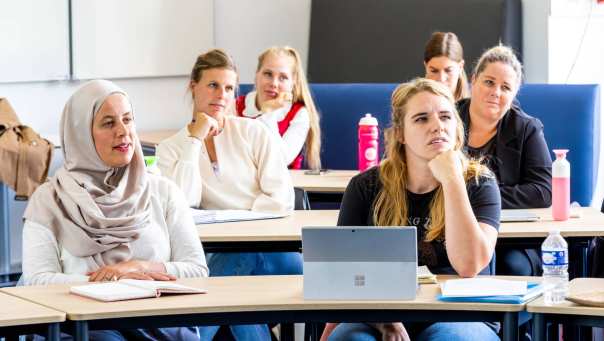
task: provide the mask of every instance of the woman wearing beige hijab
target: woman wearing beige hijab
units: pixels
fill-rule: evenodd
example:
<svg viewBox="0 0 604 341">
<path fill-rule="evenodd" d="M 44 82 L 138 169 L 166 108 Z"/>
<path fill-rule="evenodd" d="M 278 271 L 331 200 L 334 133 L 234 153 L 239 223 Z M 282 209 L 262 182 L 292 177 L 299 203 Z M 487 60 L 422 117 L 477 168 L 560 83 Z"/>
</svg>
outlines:
<svg viewBox="0 0 604 341">
<path fill-rule="evenodd" d="M 146 173 L 142 151 L 135 129 L 132 107 L 125 92 L 109 81 L 97 80 L 86 83 L 73 94 L 66 104 L 61 121 L 60 131 L 65 163 L 49 181 L 38 188 L 31 198 L 24 215 L 25 221 L 23 233 L 23 281 L 27 285 L 92 281 L 110 281 L 126 278 L 157 280 L 172 280 L 178 277 L 199 277 L 208 275 L 205 257 L 183 194 L 173 183 L 164 178 Z M 198 336 L 184 328 L 166 328 L 148 333 L 144 330 L 128 331 L 138 333 L 134 335 L 113 331 L 101 331 L 100 338 L 115 340 L 137 337 L 152 339 L 193 339 Z"/>
</svg>

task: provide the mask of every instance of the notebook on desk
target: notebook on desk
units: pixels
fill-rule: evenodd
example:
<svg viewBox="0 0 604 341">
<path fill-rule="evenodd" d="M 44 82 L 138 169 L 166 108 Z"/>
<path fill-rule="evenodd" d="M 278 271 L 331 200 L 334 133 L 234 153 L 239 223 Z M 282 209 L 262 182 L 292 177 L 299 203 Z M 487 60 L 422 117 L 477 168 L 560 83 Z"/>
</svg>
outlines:
<svg viewBox="0 0 604 341">
<path fill-rule="evenodd" d="M 415 227 L 303 227 L 302 231 L 304 299 L 313 300 L 415 300 L 417 288 L 417 244 Z"/>
<path fill-rule="evenodd" d="M 123 280 L 100 283 L 96 283 L 77 286 L 71 286 L 70 292 L 78 295 L 95 299 L 101 301 L 107 302 L 136 299 L 158 297 L 163 294 L 195 294 L 206 293 L 205 289 L 190 287 L 167 281 L 136 280 L 132 279 L 121 279 Z"/>
<path fill-rule="evenodd" d="M 539 221 L 540 217 L 536 214 L 527 210 L 519 209 L 503 209 L 501 211 L 500 222 L 528 222 Z"/>
<path fill-rule="evenodd" d="M 254 220 L 271 219 L 281 218 L 287 215 L 284 213 L 280 213 L 260 212 L 245 210 L 207 210 L 190 208 L 195 224 L 205 224 L 229 222 L 244 221 Z"/>
<path fill-rule="evenodd" d="M 437 296 L 437 300 L 449 302 L 464 302 L 520 304 L 525 303 L 537 297 L 543 293 L 544 287 L 541 283 L 528 283 L 525 281 L 518 281 L 506 280 L 484 277 L 477 277 L 452 280 L 441 283 L 441 294 Z"/>
</svg>

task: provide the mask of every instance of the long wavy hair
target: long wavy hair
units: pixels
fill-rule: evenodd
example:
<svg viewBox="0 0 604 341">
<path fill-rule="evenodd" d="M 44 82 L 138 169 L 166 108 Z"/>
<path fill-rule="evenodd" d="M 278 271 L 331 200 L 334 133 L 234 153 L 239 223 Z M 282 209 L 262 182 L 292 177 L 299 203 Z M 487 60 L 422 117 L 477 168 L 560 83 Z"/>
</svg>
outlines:
<svg viewBox="0 0 604 341">
<path fill-rule="evenodd" d="M 408 177 L 405 147 L 400 141 L 404 133 L 404 120 L 406 113 L 406 106 L 410 99 L 419 93 L 426 92 L 445 98 L 450 102 L 453 109 L 453 115 L 457 123 L 456 132 L 456 138 L 453 149 L 457 151 L 463 150 L 464 142 L 464 134 L 463 123 L 455 107 L 455 102 L 450 90 L 446 85 L 429 79 L 417 78 L 410 82 L 399 85 L 392 94 L 391 101 L 391 126 L 385 131 L 386 141 L 386 158 L 380 163 L 380 180 L 383 185 L 374 203 L 373 220 L 377 226 L 401 226 L 408 225 L 408 202 L 407 189 Z M 425 238 L 427 242 L 444 238 L 445 223 L 444 196 L 440 183 L 430 204 L 430 224 Z M 480 176 L 487 176 L 492 177 L 492 173 L 477 160 L 471 160 L 462 155 L 462 161 L 464 172 L 464 178 L 466 182 L 471 180 L 478 181 Z"/>
<path fill-rule="evenodd" d="M 310 128 L 306 138 L 305 147 L 305 162 L 310 169 L 321 169 L 321 161 L 320 157 L 321 147 L 320 117 L 310 91 L 305 73 L 302 67 L 302 63 L 300 55 L 294 48 L 287 46 L 280 47 L 276 46 L 266 50 L 259 56 L 257 68 L 256 72 L 260 71 L 266 57 L 270 55 L 281 56 L 288 56 L 293 58 L 294 62 L 294 66 L 292 71 L 294 82 L 292 99 L 294 103 L 299 102 L 303 103 L 309 114 L 309 118 Z"/>
</svg>

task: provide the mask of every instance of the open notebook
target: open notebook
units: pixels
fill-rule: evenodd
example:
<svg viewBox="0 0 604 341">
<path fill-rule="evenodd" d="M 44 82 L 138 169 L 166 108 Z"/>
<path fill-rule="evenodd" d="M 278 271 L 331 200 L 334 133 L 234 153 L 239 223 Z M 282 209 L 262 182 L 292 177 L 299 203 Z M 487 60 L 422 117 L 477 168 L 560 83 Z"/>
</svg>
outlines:
<svg viewBox="0 0 604 341">
<path fill-rule="evenodd" d="M 167 281 L 133 280 L 135 279 L 123 279 L 115 282 L 107 282 L 95 284 L 90 284 L 78 286 L 74 286 L 69 289 L 71 293 L 107 302 L 145 298 L 158 297 L 162 294 L 197 294 L 206 293 L 206 290 L 182 285 Z"/>
<path fill-rule="evenodd" d="M 272 219 L 284 217 L 287 215 L 283 213 L 260 212 L 245 210 L 204 210 L 191 208 L 190 210 L 196 224 L 204 224 L 228 222 L 241 221 L 253 220 Z"/>
</svg>

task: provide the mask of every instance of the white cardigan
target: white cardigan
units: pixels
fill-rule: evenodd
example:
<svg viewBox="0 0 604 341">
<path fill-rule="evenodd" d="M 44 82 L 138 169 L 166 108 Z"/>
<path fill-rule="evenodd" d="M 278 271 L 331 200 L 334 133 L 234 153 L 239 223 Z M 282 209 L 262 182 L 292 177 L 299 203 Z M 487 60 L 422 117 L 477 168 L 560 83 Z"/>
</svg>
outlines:
<svg viewBox="0 0 604 341">
<path fill-rule="evenodd" d="M 203 277 L 208 276 L 208 269 L 200 240 L 190 212 L 181 191 L 171 182 L 159 176 L 148 174 L 149 189 L 151 193 L 151 224 L 141 232 L 140 237 L 130 244 L 134 260 L 161 262 L 165 265 L 167 272 L 180 278 L 185 277 Z M 50 229 L 32 221 L 26 220 L 23 229 L 23 279 L 25 285 L 43 285 L 55 283 L 63 283 L 89 281 L 86 273 L 95 270 L 91 268 L 84 258 L 74 256 L 61 246 Z"/>
<path fill-rule="evenodd" d="M 226 115 L 223 132 L 214 137 L 218 167 L 214 171 L 204 143 L 195 138 L 190 137 L 186 127 L 173 136 L 163 141 L 157 146 L 158 166 L 163 175 L 173 180 L 184 192 L 190 206 L 208 209 L 241 209 L 258 211 L 289 212 L 293 210 L 294 202 L 294 194 L 291 178 L 274 140 L 264 125 L 254 120 Z"/>
<path fill-rule="evenodd" d="M 310 127 L 310 120 L 308 111 L 305 106 L 299 109 L 299 110 L 291 121 L 289 127 L 281 137 L 278 127 L 278 122 L 282 121 L 291 109 L 291 104 L 271 112 L 263 113 L 258 110 L 255 103 L 256 97 L 256 91 L 252 91 L 245 96 L 245 107 L 242 113 L 243 117 L 255 118 L 265 124 L 273 135 L 279 142 L 280 148 L 286 163 L 288 166 L 299 155 L 305 143 Z"/>
</svg>

